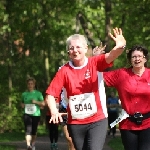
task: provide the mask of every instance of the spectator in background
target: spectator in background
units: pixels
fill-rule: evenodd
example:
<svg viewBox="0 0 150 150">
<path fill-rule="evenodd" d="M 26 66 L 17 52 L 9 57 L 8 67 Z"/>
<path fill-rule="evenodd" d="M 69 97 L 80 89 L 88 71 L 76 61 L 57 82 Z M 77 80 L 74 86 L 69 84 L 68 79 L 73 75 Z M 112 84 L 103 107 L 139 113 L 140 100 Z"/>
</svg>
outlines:
<svg viewBox="0 0 150 150">
<path fill-rule="evenodd" d="M 113 137 L 115 137 L 116 131 L 116 127 L 115 125 L 112 129 L 110 126 L 111 123 L 117 119 L 118 115 L 118 110 L 119 104 L 118 97 L 115 96 L 114 92 L 111 92 L 111 93 L 107 100 L 108 115 L 108 119 L 109 129 L 108 134 L 109 136 L 112 132 Z"/>
<path fill-rule="evenodd" d="M 21 106 L 24 110 L 24 119 L 25 131 L 26 137 L 25 135 L 27 146 L 27 150 L 35 150 L 35 142 L 37 135 L 37 131 L 38 125 L 40 121 L 41 112 L 40 111 L 40 107 L 44 107 L 45 105 L 43 96 L 41 92 L 35 89 L 36 84 L 36 80 L 33 78 L 31 77 L 27 79 L 27 91 L 26 91 L 22 93 L 21 102 Z"/>
</svg>

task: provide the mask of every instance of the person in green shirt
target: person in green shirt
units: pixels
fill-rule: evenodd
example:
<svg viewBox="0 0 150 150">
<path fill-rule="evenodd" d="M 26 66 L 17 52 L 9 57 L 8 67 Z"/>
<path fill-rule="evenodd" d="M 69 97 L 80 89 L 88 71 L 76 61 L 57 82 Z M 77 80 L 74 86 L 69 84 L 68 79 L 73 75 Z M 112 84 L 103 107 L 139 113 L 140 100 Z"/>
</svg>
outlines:
<svg viewBox="0 0 150 150">
<path fill-rule="evenodd" d="M 41 114 L 40 109 L 41 108 L 45 106 L 45 104 L 43 96 L 41 92 L 37 90 L 36 90 L 35 86 L 36 84 L 36 80 L 33 78 L 31 77 L 27 79 L 27 91 L 26 91 L 22 93 L 21 101 L 21 106 L 24 110 L 24 121 L 25 131 L 25 135 L 27 146 L 27 150 L 35 150 L 35 142 L 37 134 L 37 130 L 40 119 Z"/>
</svg>

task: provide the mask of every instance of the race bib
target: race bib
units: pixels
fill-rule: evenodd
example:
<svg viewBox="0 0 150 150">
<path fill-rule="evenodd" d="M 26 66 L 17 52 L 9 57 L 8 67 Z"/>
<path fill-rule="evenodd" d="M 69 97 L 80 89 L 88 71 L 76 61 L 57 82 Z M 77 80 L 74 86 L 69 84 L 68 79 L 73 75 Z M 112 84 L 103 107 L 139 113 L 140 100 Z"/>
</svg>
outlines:
<svg viewBox="0 0 150 150">
<path fill-rule="evenodd" d="M 36 112 L 36 108 L 35 104 L 25 104 L 25 113 L 28 114 L 34 114 Z"/>
<path fill-rule="evenodd" d="M 111 129 L 112 128 L 120 122 L 128 117 L 129 117 L 129 116 L 125 110 L 123 108 L 121 112 L 122 113 L 120 113 L 118 118 L 113 122 L 110 124 Z"/>
<path fill-rule="evenodd" d="M 97 107 L 96 105 L 94 93 L 85 93 L 83 94 L 72 96 L 69 97 L 69 106 L 71 111 L 72 119 L 83 119 L 91 116 L 95 114 L 96 112 L 97 114 Z"/>
</svg>

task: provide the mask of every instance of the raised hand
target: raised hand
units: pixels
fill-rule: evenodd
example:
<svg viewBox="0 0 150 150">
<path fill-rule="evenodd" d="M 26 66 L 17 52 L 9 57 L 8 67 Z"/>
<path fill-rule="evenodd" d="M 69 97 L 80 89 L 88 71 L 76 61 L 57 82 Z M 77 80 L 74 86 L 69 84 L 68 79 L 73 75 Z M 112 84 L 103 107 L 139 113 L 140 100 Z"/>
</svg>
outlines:
<svg viewBox="0 0 150 150">
<path fill-rule="evenodd" d="M 93 50 L 92 54 L 94 55 L 92 56 L 95 56 L 105 53 L 106 44 L 104 47 L 102 44 L 102 43 L 101 41 L 100 46 L 96 46 Z"/>
<path fill-rule="evenodd" d="M 117 28 L 117 27 L 113 29 L 114 36 L 113 34 L 109 33 L 110 37 L 114 40 L 116 44 L 116 48 L 124 48 L 126 44 L 126 41 L 123 35 L 122 34 L 122 29 L 121 28 Z"/>
</svg>

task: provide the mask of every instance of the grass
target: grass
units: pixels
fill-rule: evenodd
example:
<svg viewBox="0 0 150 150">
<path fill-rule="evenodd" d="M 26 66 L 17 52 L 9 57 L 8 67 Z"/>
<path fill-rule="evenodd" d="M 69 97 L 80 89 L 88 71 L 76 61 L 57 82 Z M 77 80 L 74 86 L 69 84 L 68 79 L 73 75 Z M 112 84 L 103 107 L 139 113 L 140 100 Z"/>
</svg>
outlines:
<svg viewBox="0 0 150 150">
<path fill-rule="evenodd" d="M 14 146 L 12 146 L 0 145 L 0 150 L 15 150 L 18 149 Z"/>
<path fill-rule="evenodd" d="M 121 137 L 115 137 L 117 138 L 113 138 L 109 141 L 108 145 L 114 150 L 124 150 L 121 139 Z"/>
<path fill-rule="evenodd" d="M 0 142 L 9 142 L 7 143 L 14 141 L 21 141 L 25 140 L 25 135 L 24 131 L 19 131 L 21 132 L 12 132 L 0 133 Z M 47 134 L 47 132 L 45 126 L 41 126 L 41 124 L 38 128 L 38 136 L 48 135 Z M 0 150 L 15 150 L 17 149 L 16 146 L 8 145 L 4 144 L 6 145 L 1 145 L 0 143 Z"/>
</svg>

